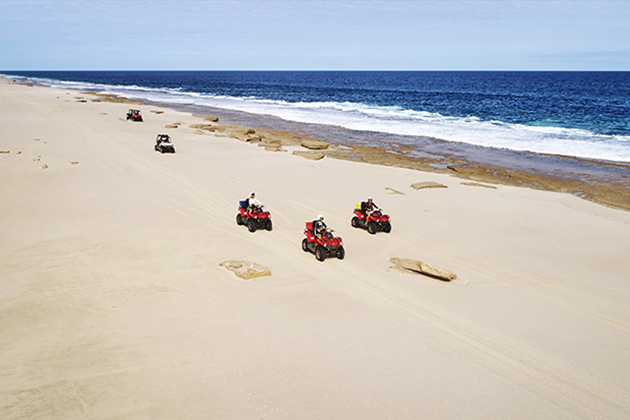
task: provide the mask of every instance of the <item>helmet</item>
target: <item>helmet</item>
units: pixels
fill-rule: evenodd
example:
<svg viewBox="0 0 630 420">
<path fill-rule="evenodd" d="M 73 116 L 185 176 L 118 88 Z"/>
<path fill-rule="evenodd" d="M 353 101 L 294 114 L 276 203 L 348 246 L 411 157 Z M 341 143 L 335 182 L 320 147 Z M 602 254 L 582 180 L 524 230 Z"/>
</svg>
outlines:
<svg viewBox="0 0 630 420">
<path fill-rule="evenodd" d="M 250 195 L 250 196 L 254 196 L 255 194 L 255 192 L 251 192 Z"/>
<path fill-rule="evenodd" d="M 319 220 L 324 219 L 324 218 L 323 214 L 319 214 L 318 217 Z"/>
<path fill-rule="evenodd" d="M 367 200 L 370 201 L 374 199 L 372 197 L 368 197 Z"/>
</svg>

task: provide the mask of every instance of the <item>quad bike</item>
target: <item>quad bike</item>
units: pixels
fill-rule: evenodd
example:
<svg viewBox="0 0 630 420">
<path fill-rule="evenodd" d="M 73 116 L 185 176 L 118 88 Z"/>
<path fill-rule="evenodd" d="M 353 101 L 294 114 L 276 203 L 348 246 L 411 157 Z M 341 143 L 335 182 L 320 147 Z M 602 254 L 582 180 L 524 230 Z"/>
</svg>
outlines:
<svg viewBox="0 0 630 420">
<path fill-rule="evenodd" d="M 379 210 L 370 213 L 366 221 L 366 215 L 357 207 L 354 211 L 354 216 L 351 221 L 352 226 L 356 228 L 367 228 L 367 230 L 370 234 L 374 234 L 378 231 L 382 231 L 386 233 L 391 233 L 391 224 L 389 216 L 384 214 Z"/>
<path fill-rule="evenodd" d="M 345 256 L 345 252 L 342 241 L 342 238 L 333 236 L 330 230 L 326 230 L 319 238 L 313 234 L 313 222 L 307 222 L 304 233 L 307 237 L 302 240 L 302 251 L 314 253 L 317 260 L 319 261 L 323 261 L 328 257 L 335 257 L 342 260 Z"/>
<path fill-rule="evenodd" d="M 144 120 L 143 119 L 139 110 L 131 109 L 129 109 L 128 113 L 127 111 L 126 119 L 129 120 L 142 122 Z"/>
<path fill-rule="evenodd" d="M 239 204 L 240 204 L 236 218 L 237 225 L 246 225 L 249 231 L 253 233 L 258 229 L 265 229 L 268 231 L 272 231 L 272 222 L 270 218 L 270 212 L 262 210 L 262 206 L 254 207 L 251 212 L 247 212 L 247 208 L 248 206 L 247 201 L 240 201 Z"/>
<path fill-rule="evenodd" d="M 175 153 L 174 145 L 171 141 L 170 136 L 166 134 L 158 134 L 156 139 L 156 143 L 153 150 L 163 153 Z"/>
</svg>

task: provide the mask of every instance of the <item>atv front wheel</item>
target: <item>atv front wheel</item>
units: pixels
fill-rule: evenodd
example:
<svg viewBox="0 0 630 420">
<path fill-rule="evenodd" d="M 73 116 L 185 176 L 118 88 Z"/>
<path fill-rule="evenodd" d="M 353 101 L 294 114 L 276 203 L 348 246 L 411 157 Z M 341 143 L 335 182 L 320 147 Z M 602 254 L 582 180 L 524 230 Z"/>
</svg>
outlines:
<svg viewBox="0 0 630 420">
<path fill-rule="evenodd" d="M 256 231 L 256 224 L 254 220 L 253 219 L 249 219 L 247 223 L 248 230 L 253 233 L 254 232 Z"/>
<path fill-rule="evenodd" d="M 315 250 L 315 256 L 317 260 L 321 262 L 325 260 L 325 251 L 323 247 L 319 246 L 317 246 Z"/>
<path fill-rule="evenodd" d="M 237 225 L 241 226 L 242 224 L 243 226 L 242 218 L 241 220 L 241 216 L 242 215 L 238 214 L 236 216 L 236 221 Z"/>
<path fill-rule="evenodd" d="M 304 240 L 303 238 L 302 245 L 302 249 L 304 252 L 308 252 L 309 251 L 308 246 L 308 242 L 306 238 Z"/>
<path fill-rule="evenodd" d="M 386 233 L 390 233 L 392 228 L 390 222 L 387 222 L 383 229 L 384 232 Z"/>
<path fill-rule="evenodd" d="M 341 245 L 337 250 L 337 252 L 336 257 L 341 260 L 343 260 L 345 256 L 345 251 L 343 247 Z"/>
<path fill-rule="evenodd" d="M 267 231 L 272 231 L 272 221 L 269 219 L 268 218 L 265 228 Z"/>
<path fill-rule="evenodd" d="M 367 229 L 369 233 L 373 235 L 374 234 L 377 232 L 377 227 L 375 222 L 369 222 L 367 226 Z"/>
<path fill-rule="evenodd" d="M 352 227 L 357 228 L 359 227 L 360 223 L 359 219 L 356 216 L 352 218 L 351 223 Z"/>
</svg>

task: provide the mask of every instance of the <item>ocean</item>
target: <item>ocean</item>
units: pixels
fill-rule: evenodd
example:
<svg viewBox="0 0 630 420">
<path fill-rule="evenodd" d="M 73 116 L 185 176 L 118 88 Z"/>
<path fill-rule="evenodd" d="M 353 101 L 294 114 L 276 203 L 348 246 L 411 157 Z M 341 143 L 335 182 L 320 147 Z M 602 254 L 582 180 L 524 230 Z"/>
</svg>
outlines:
<svg viewBox="0 0 630 420">
<path fill-rule="evenodd" d="M 513 159 L 525 152 L 617 162 L 630 162 L 630 72 L 544 72 L 355 71 L 109 71 L 2 71 L 5 77 L 25 77 L 43 85 L 112 94 L 152 103 L 188 109 L 201 115 L 220 112 L 223 122 L 302 132 L 335 143 L 349 142 L 370 145 L 395 144 L 411 148 L 414 154 L 449 152 L 493 164 Z M 547 170 L 552 170 L 557 161 L 550 161 Z M 530 165 L 536 159 L 524 159 Z M 545 161 L 533 164 L 545 167 Z"/>
</svg>

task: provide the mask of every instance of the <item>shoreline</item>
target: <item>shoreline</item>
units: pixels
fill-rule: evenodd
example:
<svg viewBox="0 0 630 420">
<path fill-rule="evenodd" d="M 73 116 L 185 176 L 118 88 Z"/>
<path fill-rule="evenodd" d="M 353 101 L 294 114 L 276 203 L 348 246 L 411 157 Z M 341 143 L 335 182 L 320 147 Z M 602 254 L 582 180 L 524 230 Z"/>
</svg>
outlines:
<svg viewBox="0 0 630 420">
<path fill-rule="evenodd" d="M 210 114 L 219 116 L 219 123 L 213 122 L 214 130 L 243 141 L 248 130 L 253 130 L 270 142 L 280 141 L 282 145 L 297 145 L 305 138 L 312 138 L 337 146 L 321 152 L 328 157 L 351 161 L 358 161 L 378 165 L 399 167 L 421 171 L 453 175 L 471 181 L 522 187 L 572 194 L 586 200 L 613 208 L 630 211 L 630 163 L 583 158 L 571 156 L 481 147 L 435 139 L 418 137 L 431 143 L 421 156 L 414 156 L 414 150 L 395 138 L 407 137 L 390 135 L 394 142 L 388 144 L 370 145 L 363 138 L 369 136 L 370 132 L 361 132 L 322 125 L 307 124 L 288 121 L 277 118 L 215 108 L 207 109 L 189 104 L 177 105 L 134 100 L 115 95 L 76 90 L 82 94 L 95 96 L 99 101 L 163 107 L 189 113 L 202 119 Z M 4 78 L 20 85 L 29 79 Z M 339 141 L 349 132 L 355 133 L 351 140 Z M 332 141 L 321 132 L 335 131 Z M 280 124 L 282 129 L 268 128 Z M 509 164 L 499 164 L 503 160 L 507 160 Z"/>
<path fill-rule="evenodd" d="M 448 150 L 461 146 L 444 140 L 429 139 L 439 144 L 420 157 L 415 157 L 408 146 L 396 144 L 373 146 L 352 140 L 342 143 L 330 143 L 336 147 L 321 151 L 325 156 L 338 159 L 411 169 L 420 171 L 453 175 L 471 181 L 530 188 L 572 194 L 586 200 L 617 209 L 630 211 L 630 163 L 598 160 L 569 156 L 486 148 L 467 145 L 458 153 Z M 256 125 L 241 125 L 214 123 L 214 129 L 236 139 L 243 140 L 248 130 L 253 130 L 269 141 L 279 141 L 284 145 L 297 145 L 306 137 L 326 142 L 318 133 L 324 126 L 283 121 L 283 125 L 288 126 L 287 130 L 260 128 Z M 477 149 L 476 155 L 498 155 L 492 160 L 501 160 L 501 154 L 509 154 L 512 162 L 526 165 L 531 158 L 561 161 L 544 164 L 550 168 L 546 171 L 536 168 L 536 163 L 531 170 L 514 168 L 516 166 L 483 163 L 480 159 L 474 159 L 471 149 Z M 191 113 L 201 119 L 211 113 L 188 105 L 179 106 L 131 100 L 113 95 L 97 95 L 103 100 L 163 107 Z M 227 120 L 234 119 L 233 114 L 241 114 L 241 119 L 260 120 L 263 116 L 218 109 L 212 115 L 218 115 L 221 122 L 227 114 Z M 576 171 L 572 172 L 572 163 L 576 163 Z M 81 92 L 95 96 L 95 92 Z M 587 167 L 584 171 L 577 164 Z M 562 174 L 561 167 L 567 168 Z M 350 130 L 340 129 L 344 133 Z"/>
</svg>

